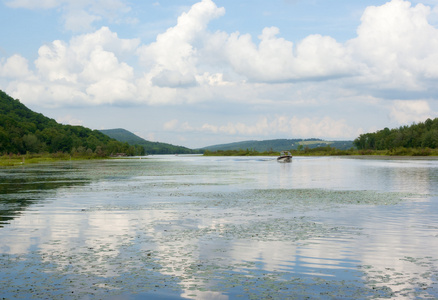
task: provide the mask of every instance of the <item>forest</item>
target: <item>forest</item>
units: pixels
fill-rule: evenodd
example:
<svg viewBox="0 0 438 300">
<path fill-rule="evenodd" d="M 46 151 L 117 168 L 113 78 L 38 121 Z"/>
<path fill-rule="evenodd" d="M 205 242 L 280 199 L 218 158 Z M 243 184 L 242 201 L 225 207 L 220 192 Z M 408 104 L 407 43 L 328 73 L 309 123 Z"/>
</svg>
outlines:
<svg viewBox="0 0 438 300">
<path fill-rule="evenodd" d="M 121 154 L 130 156 L 135 155 L 143 155 L 144 151 L 143 147 L 130 145 L 127 143 L 122 143 L 113 139 L 98 131 L 80 126 L 63 125 L 41 114 L 34 112 L 21 103 L 0 90 L 0 155 L 39 153 L 67 153 L 77 157 L 85 156 L 90 157 L 103 157 L 113 155 Z"/>
<path fill-rule="evenodd" d="M 432 119 L 434 120 L 428 119 L 424 122 L 422 122 L 408 126 L 402 126 L 398 128 L 392 129 L 385 128 L 376 132 L 372 133 L 361 134 L 358 138 L 353 141 L 358 150 L 383 150 L 408 149 L 438 149 L 438 118 Z"/>
</svg>

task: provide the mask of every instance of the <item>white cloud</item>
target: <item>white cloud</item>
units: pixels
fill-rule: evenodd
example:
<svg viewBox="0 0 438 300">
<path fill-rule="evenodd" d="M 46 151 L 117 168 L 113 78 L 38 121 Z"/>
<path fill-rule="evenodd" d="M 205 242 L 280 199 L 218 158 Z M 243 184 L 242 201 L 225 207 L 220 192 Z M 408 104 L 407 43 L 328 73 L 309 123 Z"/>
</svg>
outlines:
<svg viewBox="0 0 438 300">
<path fill-rule="evenodd" d="M 147 71 L 150 72 L 153 82 L 161 86 L 167 86 L 172 87 L 179 86 L 179 82 L 185 85 L 194 83 L 194 79 L 197 72 L 198 51 L 195 45 L 197 41 L 204 33 L 208 24 L 211 20 L 224 14 L 224 8 L 218 8 L 211 0 L 205 0 L 193 5 L 189 12 L 182 14 L 179 18 L 176 26 L 168 29 L 165 33 L 158 35 L 156 41 L 152 44 L 141 47 L 138 52 L 141 60 Z"/>
<path fill-rule="evenodd" d="M 363 15 L 357 38 L 342 44 L 329 36 L 311 35 L 300 41 L 292 42 L 280 36 L 280 29 L 276 27 L 264 28 L 256 41 L 248 34 L 208 31 L 208 25 L 212 20 L 225 14 L 225 8 L 219 8 L 212 0 L 204 0 L 195 4 L 178 18 L 176 25 L 159 35 L 153 43 L 140 45 L 140 39 L 121 39 L 106 26 L 92 33 L 75 36 L 68 41 L 57 40 L 40 47 L 34 72 L 22 56 L 14 56 L 0 62 L 0 76 L 20 79 L 8 79 L 8 92 L 26 101 L 48 106 L 141 103 L 152 105 L 190 104 L 202 101 L 256 104 L 259 110 L 280 102 L 302 107 L 306 105 L 315 109 L 323 102 L 326 108 L 328 102 L 337 103 L 350 100 L 356 95 L 361 94 L 363 98 L 378 98 L 380 92 L 388 91 L 405 94 L 407 99 L 417 99 L 417 95 L 404 93 L 413 91 L 432 94 L 437 91 L 438 67 L 438 30 L 428 23 L 431 9 L 421 4 L 414 7 L 402 0 L 393 0 L 381 6 L 367 8 Z M 344 121 L 322 118 L 320 113 L 316 118 L 287 118 L 287 126 L 304 137 L 308 131 L 313 136 L 327 136 L 329 125 L 334 135 L 351 130 Z M 213 125 L 208 123 L 198 130 L 239 134 L 263 134 L 275 132 L 273 123 L 280 122 L 281 118 L 261 121 L 254 125 L 236 122 L 225 125 Z M 87 2 L 66 0 L 59 2 L 72 12 L 82 7 L 87 14 L 107 18 L 117 18 L 112 13 L 119 9 L 122 13 L 129 12 L 129 7 L 118 0 L 110 1 L 107 9 L 102 8 L 102 1 Z M 31 1 L 8 1 L 12 5 L 32 8 Z M 397 113 L 401 108 L 392 109 L 385 106 L 394 119 L 403 120 Z M 337 94 L 331 89 L 327 92 L 329 85 L 349 93 Z M 41 8 L 54 6 L 51 1 L 41 3 Z M 141 65 L 136 67 L 137 58 Z M 186 123 L 185 128 L 193 127 Z"/>
<path fill-rule="evenodd" d="M 87 63 L 84 66 L 83 70 L 80 74 L 85 80 L 95 82 L 100 80 L 105 77 L 125 79 L 131 79 L 133 76 L 133 69 L 125 63 L 120 63 L 117 57 L 113 52 L 105 51 L 101 47 L 97 47 L 89 54 Z"/>
<path fill-rule="evenodd" d="M 275 27 L 265 28 L 259 36 L 259 43 L 255 43 L 249 34 L 216 32 L 212 34 L 206 30 L 208 22 L 224 13 L 210 1 L 203 1 L 194 5 L 191 10 L 178 19 L 178 24 L 157 37 L 157 41 L 140 49 L 139 55 L 149 75 L 147 81 L 152 85 L 174 88 L 192 86 L 196 83 L 207 84 L 206 80 L 202 81 L 203 75 L 208 73 L 237 80 L 246 80 L 269 83 L 331 80 L 341 78 L 347 78 L 348 87 L 355 85 L 362 89 L 364 85 L 371 91 L 415 91 L 429 93 L 436 89 L 434 81 L 438 76 L 438 66 L 434 62 L 438 60 L 438 37 L 437 30 L 427 22 L 430 8 L 420 4 L 414 7 L 402 0 L 394 0 L 384 5 L 377 7 L 370 7 L 364 12 L 361 25 L 358 29 L 358 37 L 343 44 L 328 36 L 311 35 L 295 44 L 279 36 L 280 30 Z"/>
<path fill-rule="evenodd" d="M 275 27 L 265 28 L 259 37 L 260 41 L 259 45 L 256 45 L 248 34 L 242 35 L 238 33 L 231 34 L 224 46 L 226 56 L 234 70 L 240 74 L 252 80 L 266 82 L 277 82 L 303 80 L 308 80 L 344 76 L 350 73 L 354 72 L 354 65 L 342 45 L 338 43 L 332 38 L 319 35 L 312 35 L 306 38 L 297 45 L 295 50 L 292 42 L 276 37 L 279 33 L 279 29 Z"/>
<path fill-rule="evenodd" d="M 193 127 L 187 122 L 181 124 L 176 120 L 169 121 L 164 127 L 165 130 L 190 131 L 194 131 L 225 135 L 256 136 L 274 136 L 279 135 L 283 136 L 304 137 L 338 138 L 353 137 L 357 134 L 353 129 L 347 125 L 345 119 L 336 120 L 329 117 L 317 118 L 301 118 L 294 116 L 290 117 L 283 115 L 271 118 L 265 117 L 260 118 L 256 123 L 250 125 L 240 122 L 235 123 L 231 122 L 224 125 L 214 125 L 209 123 L 205 123 L 198 127 Z"/>
<path fill-rule="evenodd" d="M 139 44 L 138 40 L 127 40 L 119 39 L 116 33 L 112 33 L 108 28 L 104 27 L 93 33 L 74 37 L 69 43 L 57 40 L 40 48 L 38 52 L 39 56 L 35 62 L 36 71 L 32 80 L 11 83 L 9 88 L 14 96 L 21 96 L 29 102 L 33 102 L 48 106 L 65 105 L 79 105 L 112 103 L 117 102 L 135 101 L 136 88 L 133 68 L 119 59 L 129 53 L 133 53 Z M 14 62 L 15 69 L 21 68 L 25 72 L 23 59 L 12 57 L 7 60 Z M 13 67 L 11 62 L 2 67 L 2 72 Z"/>
<path fill-rule="evenodd" d="M 433 118 L 434 113 L 432 111 L 427 101 L 422 100 L 414 101 L 401 100 L 393 101 L 390 114 L 392 119 L 396 120 L 400 124 L 410 124 L 414 122 L 423 122 L 428 118 Z"/>
<path fill-rule="evenodd" d="M 83 125 L 83 121 L 75 118 L 70 115 L 65 115 L 65 116 L 58 118 L 55 120 L 59 123 L 71 125 Z"/>
<path fill-rule="evenodd" d="M 31 75 L 31 73 L 28 68 L 28 60 L 23 57 L 19 55 L 16 54 L 10 57 L 2 63 L 2 61 L 0 61 L 0 77 L 3 77 L 15 79 L 23 78 L 27 77 Z"/>
<path fill-rule="evenodd" d="M 73 53 L 69 51 L 68 46 L 65 42 L 57 40 L 48 45 L 45 45 L 40 48 L 38 52 L 39 56 L 35 63 L 39 74 L 49 81 L 56 81 L 63 80 L 68 82 L 77 83 L 77 74 L 71 71 L 76 68 L 76 60 Z"/>
<path fill-rule="evenodd" d="M 361 73 L 361 80 L 367 85 L 372 85 L 374 89 L 382 89 L 423 91 L 431 88 L 430 82 L 424 80 L 438 79 L 438 30 L 428 23 L 428 17 L 430 13 L 430 7 L 419 4 L 413 8 L 409 2 L 398 0 L 393 0 L 384 5 L 377 7 L 372 6 L 367 8 L 362 17 L 362 22 L 358 29 L 358 37 L 348 42 L 348 46 L 355 59 L 365 65 L 366 69 Z"/>
<path fill-rule="evenodd" d="M 38 51 L 39 56 L 35 63 L 39 75 L 50 81 L 63 81 L 80 84 L 80 82 L 85 83 L 94 82 L 108 77 L 126 79 L 132 78 L 133 74 L 133 69 L 125 63 L 119 61 L 117 57 L 122 57 L 125 52 L 133 52 L 136 48 L 139 42 L 138 40 L 127 40 L 119 39 L 116 33 L 112 33 L 107 27 L 103 27 L 94 33 L 74 37 L 68 44 L 62 41 L 57 40 L 47 45 L 42 46 Z M 78 88 L 82 88 L 79 84 Z"/>
<path fill-rule="evenodd" d="M 378 7 L 368 7 L 362 17 L 362 23 L 358 29 L 358 37 L 342 45 L 329 36 L 311 35 L 296 44 L 278 36 L 281 31 L 275 27 L 265 28 L 259 36 L 259 44 L 254 43 L 250 34 L 216 32 L 208 33 L 207 26 L 210 21 L 223 15 L 225 11 L 210 0 L 204 0 L 193 5 L 190 10 L 179 17 L 177 24 L 158 36 L 155 42 L 141 47 L 138 52 L 149 76 L 162 86 L 176 87 L 175 78 L 184 78 L 183 82 L 190 81 L 204 72 L 199 72 L 200 64 L 209 64 L 209 73 L 220 73 L 232 69 L 239 74 L 249 79 L 265 82 L 309 80 L 361 74 L 363 81 L 380 84 L 382 88 L 393 87 L 422 88 L 420 78 L 438 78 L 438 68 L 434 63 L 438 57 L 438 31 L 428 23 L 428 17 L 431 13 L 430 7 L 419 4 L 413 8 L 407 1 L 395 0 Z M 91 2 L 66 0 L 58 2 L 50 1 L 34 1 L 17 0 L 7 2 L 11 6 L 32 8 L 36 6 L 43 8 L 51 8 L 57 3 L 71 8 L 68 12 L 84 14 L 85 21 L 78 15 L 77 20 L 83 27 L 99 19 L 101 15 L 111 16 L 115 11 L 130 12 L 130 7 L 118 0 L 107 1 L 97 0 Z M 90 43 L 80 36 L 79 42 Z M 108 35 L 114 34 L 105 27 Z M 91 10 L 94 14 L 86 14 Z M 221 70 L 217 72 L 212 69 Z"/>
</svg>

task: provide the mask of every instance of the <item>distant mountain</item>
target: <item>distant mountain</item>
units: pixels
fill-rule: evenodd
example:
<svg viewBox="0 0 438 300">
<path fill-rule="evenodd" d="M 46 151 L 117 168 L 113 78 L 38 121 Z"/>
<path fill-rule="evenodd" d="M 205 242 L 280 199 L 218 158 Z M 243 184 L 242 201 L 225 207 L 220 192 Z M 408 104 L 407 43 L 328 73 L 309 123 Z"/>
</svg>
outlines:
<svg viewBox="0 0 438 300">
<path fill-rule="evenodd" d="M 112 154 L 121 153 L 129 155 L 134 155 L 138 152 L 136 147 L 116 141 L 96 130 L 92 130 L 82 126 L 75 126 L 59 124 L 54 120 L 33 111 L 28 108 L 18 100 L 14 99 L 0 90 L 0 155 L 5 154 L 47 153 L 68 153 L 74 156 L 107 156 Z"/>
<path fill-rule="evenodd" d="M 118 128 L 119 129 L 99 130 L 104 134 L 121 142 L 126 143 L 130 145 L 138 145 L 143 147 L 146 154 L 187 154 L 200 153 L 200 151 L 191 149 L 184 147 L 165 143 L 155 142 L 148 141 L 124 129 Z"/>
<path fill-rule="evenodd" d="M 131 144 L 138 144 L 142 143 L 147 142 L 147 141 L 128 131 L 124 129 L 119 128 L 119 129 L 99 130 L 99 131 L 108 136 L 121 142 Z"/>
<path fill-rule="evenodd" d="M 319 139 L 277 139 L 273 140 L 268 140 L 258 141 L 252 140 L 233 143 L 226 144 L 214 145 L 202 148 L 202 150 L 218 151 L 219 150 L 239 150 L 252 149 L 259 152 L 263 152 L 272 150 L 273 151 L 291 150 L 296 149 L 301 146 L 311 148 L 323 147 L 329 145 L 334 148 L 342 150 L 346 150 L 354 147 L 353 141 L 326 141 Z"/>
</svg>

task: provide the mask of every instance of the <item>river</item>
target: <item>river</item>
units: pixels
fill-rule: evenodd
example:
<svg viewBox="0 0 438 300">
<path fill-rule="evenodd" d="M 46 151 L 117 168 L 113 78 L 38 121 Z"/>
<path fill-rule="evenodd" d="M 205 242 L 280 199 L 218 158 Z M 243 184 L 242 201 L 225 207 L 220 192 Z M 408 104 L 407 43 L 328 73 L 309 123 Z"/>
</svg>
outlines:
<svg viewBox="0 0 438 300">
<path fill-rule="evenodd" d="M 388 159 L 361 159 L 337 157 L 294 157 L 292 163 L 278 164 L 274 157 L 149 156 L 141 158 L 88 161 L 71 161 L 0 169 L 0 299 L 224 299 L 368 299 L 385 298 L 392 299 L 438 298 L 438 160 Z"/>
</svg>

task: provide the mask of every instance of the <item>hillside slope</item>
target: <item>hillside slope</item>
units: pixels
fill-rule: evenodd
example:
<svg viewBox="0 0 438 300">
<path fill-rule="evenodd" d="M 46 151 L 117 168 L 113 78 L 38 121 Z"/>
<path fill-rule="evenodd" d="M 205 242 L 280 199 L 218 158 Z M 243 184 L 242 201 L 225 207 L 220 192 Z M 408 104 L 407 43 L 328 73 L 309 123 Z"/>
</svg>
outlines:
<svg viewBox="0 0 438 300">
<path fill-rule="evenodd" d="M 76 155 L 87 155 L 106 156 L 117 153 L 124 153 L 128 155 L 141 154 L 137 153 L 141 149 L 117 141 L 96 130 L 92 130 L 82 126 L 61 125 L 54 120 L 39 113 L 34 112 L 21 103 L 0 90 L 0 154 L 9 154 L 44 153 L 44 152 L 53 153 L 61 152 Z"/>
<path fill-rule="evenodd" d="M 187 154 L 200 153 L 200 151 L 193 150 L 188 148 L 165 143 L 155 142 L 148 141 L 124 129 L 118 128 L 119 129 L 99 130 L 104 134 L 121 142 L 127 143 L 131 145 L 138 145 L 144 148 L 145 154 Z"/>
</svg>

